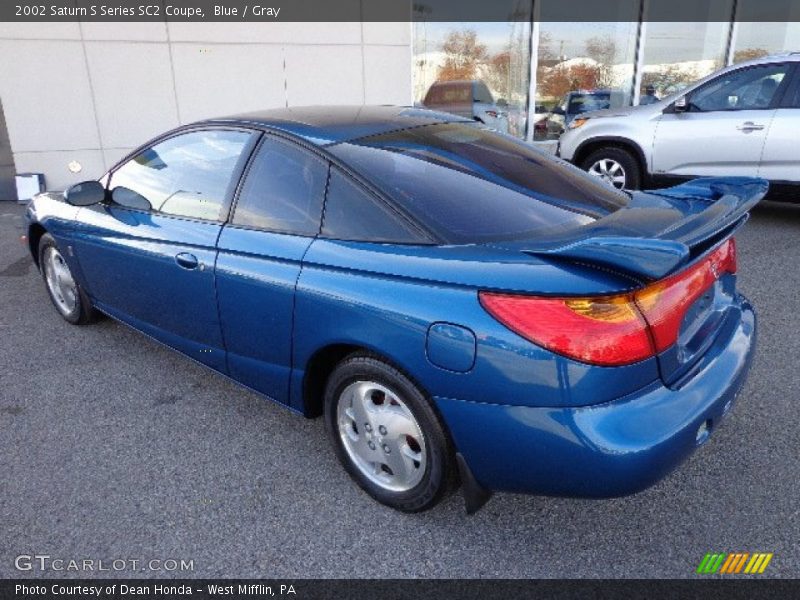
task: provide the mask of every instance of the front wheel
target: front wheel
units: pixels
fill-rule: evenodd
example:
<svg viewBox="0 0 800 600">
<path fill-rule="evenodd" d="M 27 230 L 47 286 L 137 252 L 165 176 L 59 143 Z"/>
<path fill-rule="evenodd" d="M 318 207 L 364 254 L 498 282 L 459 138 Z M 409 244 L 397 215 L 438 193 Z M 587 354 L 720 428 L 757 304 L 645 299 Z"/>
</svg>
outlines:
<svg viewBox="0 0 800 600">
<path fill-rule="evenodd" d="M 608 146 L 594 151 L 582 161 L 581 167 L 590 174 L 617 189 L 628 189 L 635 190 L 641 188 L 641 174 L 638 162 L 631 152 L 618 147 Z"/>
<path fill-rule="evenodd" d="M 94 312 L 88 298 L 74 278 L 53 237 L 49 234 L 44 234 L 41 238 L 39 244 L 39 264 L 49 296 L 61 316 L 71 324 L 84 324 L 93 320 Z"/>
<path fill-rule="evenodd" d="M 327 382 L 325 396 L 325 415 L 326 427 L 340 462 L 359 486 L 381 503 L 405 512 L 418 512 L 431 508 L 452 489 L 456 476 L 454 452 L 437 415 L 423 393 L 403 374 L 382 360 L 367 354 L 357 354 L 349 357 L 336 367 Z"/>
</svg>

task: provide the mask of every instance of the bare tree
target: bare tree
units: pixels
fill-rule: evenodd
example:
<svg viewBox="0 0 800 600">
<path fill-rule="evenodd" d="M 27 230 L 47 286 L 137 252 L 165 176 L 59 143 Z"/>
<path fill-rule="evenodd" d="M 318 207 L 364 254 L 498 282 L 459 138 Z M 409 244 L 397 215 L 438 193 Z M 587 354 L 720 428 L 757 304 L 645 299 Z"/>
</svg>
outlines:
<svg viewBox="0 0 800 600">
<path fill-rule="evenodd" d="M 485 73 L 486 82 L 492 90 L 499 92 L 503 97 L 508 95 L 511 70 L 511 63 L 512 57 L 510 51 L 504 51 L 493 56 L 489 59 Z"/>
<path fill-rule="evenodd" d="M 477 67 L 488 59 L 487 47 L 478 41 L 478 36 L 476 30 L 465 29 L 450 32 L 441 45 L 441 49 L 445 54 L 444 62 L 439 72 L 439 80 L 451 80 L 474 79 L 477 74 Z"/>
<path fill-rule="evenodd" d="M 586 49 L 587 55 L 597 63 L 597 87 L 612 87 L 614 84 L 614 78 L 613 67 L 616 61 L 617 53 L 616 42 L 609 36 L 602 37 L 594 37 L 587 40 L 586 45 Z"/>
<path fill-rule="evenodd" d="M 539 61 L 548 61 L 556 59 L 556 54 L 553 50 L 551 45 L 552 43 L 552 36 L 550 31 L 541 31 L 539 38 L 538 53 Z"/>
</svg>

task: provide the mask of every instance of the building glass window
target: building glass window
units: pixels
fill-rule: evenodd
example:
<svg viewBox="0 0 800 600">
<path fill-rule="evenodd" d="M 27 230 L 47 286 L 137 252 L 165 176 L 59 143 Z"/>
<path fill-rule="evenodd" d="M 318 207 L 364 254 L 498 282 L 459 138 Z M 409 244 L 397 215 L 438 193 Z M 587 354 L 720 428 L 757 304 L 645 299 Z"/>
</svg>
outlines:
<svg viewBox="0 0 800 600">
<path fill-rule="evenodd" d="M 794 22 L 738 22 L 733 55 L 733 62 L 737 63 L 773 54 L 800 50 L 800 21 L 800 14 L 797 14 Z"/>
<path fill-rule="evenodd" d="M 505 0 L 508 4 L 509 22 L 424 22 L 424 14 L 418 15 L 413 27 L 413 89 L 415 105 L 456 114 L 482 122 L 495 129 L 523 138 L 526 132 L 530 66 L 530 1 Z"/>
<path fill-rule="evenodd" d="M 679 91 L 694 82 L 725 66 L 733 9 L 733 0 L 708 0 L 704 9 L 706 19 L 702 22 L 666 22 L 652 21 L 646 23 L 643 44 L 644 49 L 639 104 L 651 103 Z"/>
<path fill-rule="evenodd" d="M 760 0 L 670 0 L 670 9 L 693 15 L 691 21 L 663 22 L 664 5 L 642 0 L 609 0 L 603 5 L 610 18 L 603 22 L 569 22 L 561 0 L 501 0 L 508 5 L 509 22 L 499 23 L 442 23 L 425 21 L 424 4 L 416 5 L 413 33 L 415 104 L 480 120 L 496 129 L 540 142 L 556 142 L 575 115 L 599 109 L 654 103 L 724 67 L 729 60 L 734 63 L 781 52 L 800 51 L 800 4 L 788 5 L 786 19 L 780 22 L 739 22 L 733 30 L 734 12 L 742 18 L 758 13 Z M 529 99 L 532 59 L 534 63 L 535 98 Z M 538 34 L 533 38 L 530 23 L 537 21 Z"/>
<path fill-rule="evenodd" d="M 558 8 L 552 3 L 558 0 L 543 0 L 541 4 L 536 76 L 536 98 L 533 121 L 533 139 L 537 141 L 556 140 L 575 116 L 587 111 L 630 105 L 632 94 L 639 12 L 639 0 L 609 0 L 607 10 L 615 17 L 613 22 L 592 23 L 570 22 L 550 22 L 546 20 L 548 8 Z"/>
</svg>

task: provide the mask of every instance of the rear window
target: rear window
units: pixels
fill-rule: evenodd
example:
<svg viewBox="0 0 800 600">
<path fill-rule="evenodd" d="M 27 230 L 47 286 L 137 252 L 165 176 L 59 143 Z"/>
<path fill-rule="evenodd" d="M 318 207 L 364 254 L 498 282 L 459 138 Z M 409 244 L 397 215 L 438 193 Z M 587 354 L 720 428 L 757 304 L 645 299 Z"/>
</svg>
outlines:
<svg viewBox="0 0 800 600">
<path fill-rule="evenodd" d="M 332 153 L 345 161 L 380 188 L 402 208 L 449 243 L 475 243 L 513 239 L 546 237 L 584 226 L 625 206 L 630 196 L 602 183 L 580 170 L 512 137 L 466 123 L 448 123 L 424 126 L 367 137 L 329 147 Z"/>
<path fill-rule="evenodd" d="M 429 90 L 423 103 L 424 105 L 429 106 L 443 105 L 457 103 L 472 103 L 472 85 L 469 83 L 454 83 L 452 84 L 434 84 Z"/>
</svg>

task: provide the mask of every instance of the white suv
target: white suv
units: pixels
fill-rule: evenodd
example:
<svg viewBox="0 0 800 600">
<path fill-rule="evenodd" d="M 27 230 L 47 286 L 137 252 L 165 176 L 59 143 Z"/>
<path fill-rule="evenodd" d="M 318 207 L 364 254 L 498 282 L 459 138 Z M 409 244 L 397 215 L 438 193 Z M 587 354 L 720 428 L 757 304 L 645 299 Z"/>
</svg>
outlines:
<svg viewBox="0 0 800 600">
<path fill-rule="evenodd" d="M 800 189 L 800 52 L 757 59 L 725 68 L 671 96 L 650 105 L 605 110 L 584 114 L 573 120 L 559 142 L 558 155 L 619 188 L 637 189 L 700 176 L 758 176 L 770 180 L 773 190 Z"/>
</svg>

